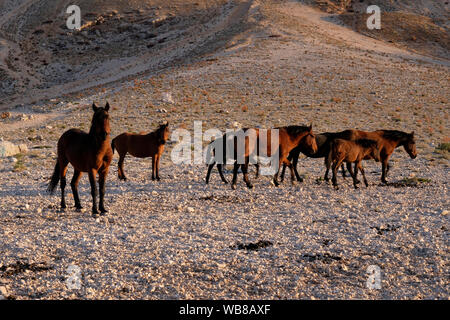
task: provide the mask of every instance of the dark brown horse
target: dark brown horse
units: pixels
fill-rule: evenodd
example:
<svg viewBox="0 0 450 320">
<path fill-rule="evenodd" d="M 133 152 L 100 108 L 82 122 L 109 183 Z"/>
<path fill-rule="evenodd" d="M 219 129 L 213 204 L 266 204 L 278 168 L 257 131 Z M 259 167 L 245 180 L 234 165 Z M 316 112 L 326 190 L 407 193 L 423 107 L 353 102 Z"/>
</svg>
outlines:
<svg viewBox="0 0 450 320">
<path fill-rule="evenodd" d="M 102 215 L 107 212 L 104 206 L 105 182 L 112 156 L 112 152 L 109 139 L 110 129 L 108 112 L 110 107 L 108 102 L 104 108 L 98 107 L 94 103 L 92 106 L 94 113 L 89 134 L 78 129 L 71 129 L 67 131 L 58 139 L 57 150 L 58 157 L 52 177 L 48 187 L 49 192 L 53 193 L 59 181 L 61 189 L 61 208 L 63 211 L 66 207 L 64 190 L 66 185 L 66 174 L 69 162 L 74 168 L 74 175 L 71 182 L 71 186 L 75 203 L 75 207 L 78 211 L 82 209 L 78 194 L 78 184 L 83 172 L 88 172 L 91 187 L 92 203 L 92 214 L 97 216 L 98 212 L 96 202 L 97 193 L 96 180 L 97 173 L 99 176 L 99 183 L 100 195 L 99 208 Z"/>
<path fill-rule="evenodd" d="M 113 152 L 116 148 L 120 156 L 118 164 L 118 175 L 119 179 L 126 181 L 127 179 L 124 172 L 123 165 L 126 154 L 129 153 L 133 156 L 139 158 L 152 157 L 152 180 L 160 180 L 159 171 L 159 165 L 166 141 L 169 139 L 169 131 L 168 122 L 159 126 L 160 127 L 151 133 L 145 134 L 123 133 L 113 139 L 111 145 Z"/>
<path fill-rule="evenodd" d="M 206 159 L 208 167 L 206 178 L 206 184 L 208 184 L 210 179 L 211 172 L 215 164 L 216 165 L 221 179 L 226 185 L 228 182 L 223 173 L 223 166 L 228 163 L 233 164 L 237 159 L 237 149 L 234 147 L 237 143 L 237 137 L 233 135 L 228 136 L 226 134 L 221 137 L 216 139 L 209 143 L 207 150 L 207 159 Z M 227 138 L 233 140 L 232 148 L 234 148 L 233 155 L 227 154 L 227 145 L 230 145 L 227 142 Z M 259 175 L 259 164 L 255 162 L 256 170 L 256 179 Z M 221 155 L 216 152 L 216 148 L 221 148 Z M 245 133 L 249 128 L 242 128 L 241 130 Z"/>
<path fill-rule="evenodd" d="M 366 139 L 360 139 L 353 141 L 341 139 L 334 139 L 331 143 L 330 157 L 333 163 L 332 168 L 333 173 L 332 182 L 335 189 L 338 189 L 337 178 L 337 169 L 344 161 L 348 163 L 355 163 L 355 170 L 352 176 L 355 189 L 358 188 L 357 173 L 359 168 L 363 177 L 366 186 L 367 188 L 368 184 L 363 167 L 362 167 L 361 163 L 363 159 L 375 159 L 376 161 L 380 161 L 380 154 L 379 145 L 377 141 Z"/>
<path fill-rule="evenodd" d="M 382 165 L 382 172 L 381 179 L 382 183 L 387 184 L 386 178 L 390 168 L 389 159 L 397 147 L 403 146 L 406 152 L 407 152 L 411 159 L 415 159 L 417 156 L 416 146 L 414 132 L 408 133 L 396 130 L 380 130 L 369 132 L 358 130 L 352 130 L 352 137 L 348 140 L 367 139 L 375 140 L 378 144 L 380 149 L 380 158 Z M 329 169 L 331 162 L 329 158 L 327 161 L 327 169 Z M 350 169 L 350 173 L 353 177 L 349 164 L 346 168 Z M 367 155 L 365 159 L 370 159 L 370 155 Z"/>
</svg>

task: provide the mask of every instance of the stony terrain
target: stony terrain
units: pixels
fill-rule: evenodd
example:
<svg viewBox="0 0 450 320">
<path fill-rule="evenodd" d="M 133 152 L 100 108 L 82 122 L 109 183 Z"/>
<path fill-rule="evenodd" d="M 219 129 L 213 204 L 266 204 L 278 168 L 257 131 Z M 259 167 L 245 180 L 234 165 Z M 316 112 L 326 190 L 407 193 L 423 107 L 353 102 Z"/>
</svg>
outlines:
<svg viewBox="0 0 450 320">
<path fill-rule="evenodd" d="M 29 151 L 0 159 L 0 296 L 12 299 L 405 299 L 449 299 L 449 141 L 449 60 L 442 56 L 422 55 L 391 43 L 367 37 L 339 23 L 333 15 L 295 1 L 230 1 L 227 7 L 222 7 L 226 23 L 218 21 L 220 40 L 208 42 L 209 33 L 197 37 L 205 47 L 180 55 L 166 46 L 177 58 L 167 65 L 143 67 L 139 76 L 132 72 L 113 81 L 71 93 L 76 85 L 56 87 L 49 83 L 52 94 L 40 101 L 39 91 L 24 93 L 21 102 L 13 96 L 3 99 L 5 115 L 0 120 L 0 137 L 17 145 L 26 144 Z M 322 160 L 301 158 L 298 169 L 306 180 L 293 186 L 286 181 L 278 188 L 270 184 L 270 177 L 251 178 L 256 187 L 247 190 L 240 175 L 237 191 L 223 184 L 215 170 L 210 184 L 205 186 L 206 165 L 173 165 L 170 155 L 176 141 L 169 142 L 162 160 L 160 182 L 151 181 L 151 160 L 126 157 L 125 167 L 129 180 L 123 183 L 117 179 L 117 153 L 108 176 L 106 203 L 109 210 L 108 216 L 93 220 L 90 214 L 90 189 L 86 175 L 80 181 L 80 197 L 85 209 L 81 214 L 70 207 L 64 212 L 59 211 L 59 191 L 52 197 L 45 191 L 54 166 L 57 139 L 66 130 L 73 127 L 88 130 L 92 115 L 91 106 L 93 101 L 102 106 L 109 100 L 113 137 L 125 131 L 153 131 L 161 121 L 169 121 L 172 131 L 181 128 L 192 130 L 194 121 L 203 121 L 203 131 L 214 127 L 223 130 L 241 125 L 268 127 L 312 123 L 315 132 L 357 128 L 369 130 L 384 128 L 415 132 L 419 156 L 412 161 L 401 147 L 393 154 L 388 186 L 379 185 L 381 167 L 372 161 L 364 163 L 370 186 L 354 190 L 350 180 L 338 177 L 342 189 L 336 191 L 321 179 L 324 170 Z M 372 264 L 381 268 L 381 290 L 367 289 L 367 268 Z M 81 272 L 81 289 L 69 289 L 69 266 L 77 266 Z M 74 202 L 68 187 L 66 198 L 69 206 Z"/>
</svg>

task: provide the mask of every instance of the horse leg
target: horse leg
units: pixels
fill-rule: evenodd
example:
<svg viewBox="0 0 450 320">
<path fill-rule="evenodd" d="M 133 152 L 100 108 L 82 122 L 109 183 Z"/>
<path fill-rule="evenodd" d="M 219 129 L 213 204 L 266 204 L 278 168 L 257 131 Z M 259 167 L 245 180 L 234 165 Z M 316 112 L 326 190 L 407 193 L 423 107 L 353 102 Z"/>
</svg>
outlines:
<svg viewBox="0 0 450 320">
<path fill-rule="evenodd" d="M 155 155 L 156 159 L 156 180 L 159 181 L 161 180 L 159 175 L 159 171 L 160 157 L 158 154 Z"/>
<path fill-rule="evenodd" d="M 352 168 L 352 164 L 351 162 L 347 162 L 346 165 L 347 169 L 350 174 L 350 175 L 353 179 L 354 176 L 354 173 Z M 361 182 L 357 179 L 356 178 L 356 183 L 358 184 Z"/>
<path fill-rule="evenodd" d="M 99 207 L 101 214 L 101 215 L 105 215 L 108 211 L 105 209 L 104 204 L 105 184 L 106 178 L 108 172 L 108 168 L 101 170 L 99 174 Z"/>
<path fill-rule="evenodd" d="M 334 162 L 332 166 L 332 183 L 336 191 L 337 189 L 338 191 L 339 187 L 337 183 L 337 170 L 340 166 L 342 162 L 342 160 L 338 160 Z"/>
<path fill-rule="evenodd" d="M 278 187 L 281 184 L 278 181 L 278 177 L 280 170 L 282 164 L 280 163 L 276 172 L 273 177 L 273 184 Z"/>
<path fill-rule="evenodd" d="M 236 189 L 237 175 L 238 170 L 239 166 L 239 165 L 236 160 L 236 162 L 234 164 L 233 171 L 233 175 L 232 182 L 231 186 L 234 191 Z"/>
<path fill-rule="evenodd" d="M 361 162 L 362 161 L 358 162 L 358 167 L 361 172 L 361 173 L 363 177 L 364 182 L 367 188 L 368 186 L 368 182 L 366 178 L 364 170 L 362 166 Z M 355 170 L 356 172 L 356 167 Z"/>
<path fill-rule="evenodd" d="M 290 170 L 291 176 L 291 184 L 294 185 L 295 185 L 296 179 L 294 169 L 295 171 L 295 168 L 293 164 L 291 163 L 289 163 L 288 166 Z"/>
<path fill-rule="evenodd" d="M 71 181 L 71 187 L 74 198 L 75 203 L 75 207 L 77 211 L 80 211 L 82 208 L 79 198 L 78 191 L 78 184 L 82 174 L 81 172 L 75 169 L 73 177 Z"/>
<path fill-rule="evenodd" d="M 228 182 L 225 177 L 223 173 L 223 164 L 217 164 L 217 168 L 222 181 L 226 184 L 228 183 Z"/>
<path fill-rule="evenodd" d="M 66 175 L 68 167 L 68 161 L 65 159 L 59 161 L 60 169 L 60 178 L 61 198 L 61 210 L 63 210 L 66 208 L 65 197 L 66 176 Z"/>
<path fill-rule="evenodd" d="M 97 195 L 96 176 L 97 172 L 93 169 L 92 169 L 88 172 L 89 176 L 89 180 L 91 188 L 92 204 L 92 214 L 93 216 L 98 215 L 97 205 L 96 202 Z"/>
<path fill-rule="evenodd" d="M 286 168 L 286 164 L 283 163 L 281 172 L 280 177 L 280 182 L 283 182 L 284 180 L 285 172 Z"/>
<path fill-rule="evenodd" d="M 360 182 L 357 178 L 359 166 L 358 168 L 358 162 L 356 161 L 354 165 L 353 181 L 354 187 L 356 190 L 358 187 L 358 185 Z"/>
<path fill-rule="evenodd" d="M 331 158 L 328 156 L 327 158 L 326 156 L 324 162 L 326 169 L 324 177 L 324 179 L 327 183 L 329 180 L 328 175 L 331 165 L 332 161 L 331 163 Z"/>
<path fill-rule="evenodd" d="M 386 175 L 387 175 L 387 171 L 388 161 L 387 159 L 383 159 L 382 162 L 382 174 L 381 179 L 382 183 L 387 184 Z"/>
<path fill-rule="evenodd" d="M 344 163 L 342 163 L 341 168 L 342 176 L 344 180 L 346 177 L 346 175 Z"/>
<path fill-rule="evenodd" d="M 151 178 L 153 182 L 156 178 L 155 176 L 156 164 L 156 156 L 155 154 L 152 158 L 152 176 Z"/>
<path fill-rule="evenodd" d="M 213 164 L 209 164 L 208 167 L 206 178 L 205 181 L 206 179 L 206 184 L 208 184 L 209 183 L 210 175 L 215 163 L 211 163 Z M 219 171 L 220 173 L 220 170 Z"/>
<path fill-rule="evenodd" d="M 294 155 L 292 162 L 293 168 L 297 181 L 302 182 L 303 182 L 303 178 L 301 178 L 297 170 L 297 168 L 299 157 L 299 152 L 295 157 Z M 289 158 L 288 159 L 289 161 Z"/>
<path fill-rule="evenodd" d="M 241 165 L 242 171 L 243 173 L 243 177 L 244 181 L 249 189 L 252 189 L 253 187 L 253 186 L 249 179 L 248 174 L 248 170 L 249 164 L 247 160 L 246 163 Z"/>
<path fill-rule="evenodd" d="M 258 179 L 259 177 L 260 166 L 259 163 L 256 163 L 254 164 L 255 166 L 256 173 L 255 174 L 255 179 Z"/>
<path fill-rule="evenodd" d="M 124 172 L 123 165 L 126 154 L 126 153 L 122 154 L 119 154 L 120 156 L 118 163 L 118 176 L 120 180 L 122 180 L 126 181 L 127 179 Z"/>
</svg>

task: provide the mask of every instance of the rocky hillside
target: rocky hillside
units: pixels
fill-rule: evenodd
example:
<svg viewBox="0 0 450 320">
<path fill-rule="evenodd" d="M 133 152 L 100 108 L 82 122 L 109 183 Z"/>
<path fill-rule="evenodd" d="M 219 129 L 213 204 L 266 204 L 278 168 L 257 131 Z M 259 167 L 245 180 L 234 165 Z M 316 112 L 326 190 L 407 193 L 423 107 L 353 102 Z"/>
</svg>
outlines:
<svg viewBox="0 0 450 320">
<path fill-rule="evenodd" d="M 80 31 L 71 31 L 66 26 L 67 17 L 66 8 L 73 2 L 65 0 L 51 1 L 0 1 L 0 55 L 1 99 L 11 98 L 3 103 L 33 102 L 37 98 L 51 97 L 59 93 L 75 91 L 94 85 L 111 82 L 130 75 L 151 70 L 158 70 L 177 61 L 185 61 L 198 55 L 205 54 L 222 45 L 221 38 L 226 38 L 239 24 L 239 15 L 236 9 L 240 9 L 241 1 L 214 0 L 210 1 L 164 1 L 160 0 L 138 1 L 125 1 L 121 0 L 109 1 L 78 1 L 82 16 L 82 26 Z M 33 99 L 18 99 L 31 90 Z"/>
</svg>

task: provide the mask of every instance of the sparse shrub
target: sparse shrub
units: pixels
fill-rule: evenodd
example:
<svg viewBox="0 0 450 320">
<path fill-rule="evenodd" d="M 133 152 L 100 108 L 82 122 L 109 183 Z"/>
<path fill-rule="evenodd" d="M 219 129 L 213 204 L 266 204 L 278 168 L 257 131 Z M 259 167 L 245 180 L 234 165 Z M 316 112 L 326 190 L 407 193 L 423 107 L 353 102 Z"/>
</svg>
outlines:
<svg viewBox="0 0 450 320">
<path fill-rule="evenodd" d="M 24 154 L 20 153 L 14 156 L 17 160 L 17 162 L 15 162 L 13 169 L 14 172 L 20 172 L 26 170 L 26 168 L 24 160 Z"/>
<path fill-rule="evenodd" d="M 450 143 L 441 143 L 435 148 L 438 150 L 449 152 L 450 152 Z"/>
</svg>

